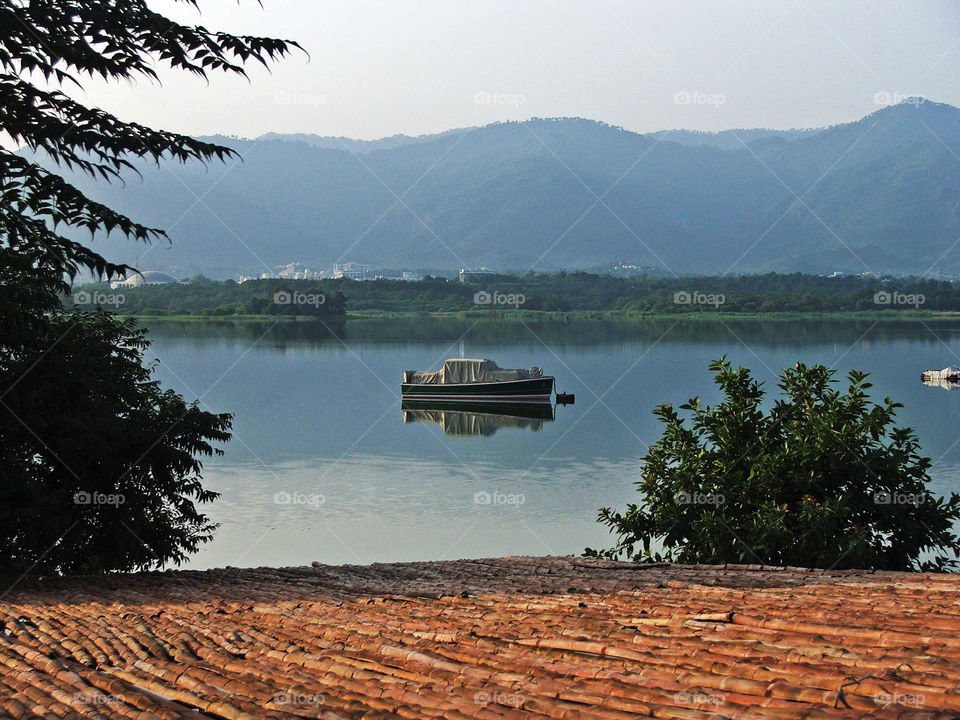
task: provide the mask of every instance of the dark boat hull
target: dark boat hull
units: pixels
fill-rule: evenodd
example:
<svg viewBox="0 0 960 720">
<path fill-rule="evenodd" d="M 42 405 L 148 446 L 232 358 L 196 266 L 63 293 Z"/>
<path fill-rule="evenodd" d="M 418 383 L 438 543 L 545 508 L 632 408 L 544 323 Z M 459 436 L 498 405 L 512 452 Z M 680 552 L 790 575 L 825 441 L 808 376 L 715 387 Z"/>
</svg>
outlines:
<svg viewBox="0 0 960 720">
<path fill-rule="evenodd" d="M 481 383 L 443 384 L 425 384 L 403 383 L 401 389 L 403 400 L 427 400 L 447 402 L 484 403 L 550 403 L 555 380 L 553 376 L 545 376 L 520 380 Z"/>
</svg>

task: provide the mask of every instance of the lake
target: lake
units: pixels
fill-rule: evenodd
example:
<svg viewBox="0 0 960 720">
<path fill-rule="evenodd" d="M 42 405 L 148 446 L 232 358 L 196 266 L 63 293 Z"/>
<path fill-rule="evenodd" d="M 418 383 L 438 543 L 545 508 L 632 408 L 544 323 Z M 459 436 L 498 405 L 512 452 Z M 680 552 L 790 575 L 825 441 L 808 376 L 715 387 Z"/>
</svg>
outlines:
<svg viewBox="0 0 960 720">
<path fill-rule="evenodd" d="M 304 323 L 150 323 L 157 378 L 207 410 L 234 413 L 234 436 L 223 456 L 205 461 L 205 485 L 223 496 L 203 510 L 221 524 L 214 540 L 193 556 L 187 567 L 363 563 L 534 554 L 567 554 L 612 545 L 612 536 L 595 521 L 597 508 L 636 502 L 642 455 L 661 433 L 652 409 L 659 403 L 681 403 L 697 394 L 710 404 L 720 399 L 707 365 L 722 355 L 751 369 L 774 392 L 778 371 L 799 361 L 835 366 L 841 379 L 852 368 L 870 372 L 874 400 L 889 396 L 903 404 L 898 424 L 916 428 L 925 453 L 933 458 L 933 486 L 936 491 L 960 490 L 960 394 L 920 384 L 919 372 L 960 362 L 960 321 L 769 320 L 529 321 L 427 319 L 351 320 L 337 335 Z M 554 419 L 499 420 L 402 413 L 399 387 L 404 369 L 436 369 L 446 357 L 491 357 L 502 367 L 540 366 L 557 378 L 557 391 L 575 393 L 576 404 L 556 407 Z"/>
</svg>

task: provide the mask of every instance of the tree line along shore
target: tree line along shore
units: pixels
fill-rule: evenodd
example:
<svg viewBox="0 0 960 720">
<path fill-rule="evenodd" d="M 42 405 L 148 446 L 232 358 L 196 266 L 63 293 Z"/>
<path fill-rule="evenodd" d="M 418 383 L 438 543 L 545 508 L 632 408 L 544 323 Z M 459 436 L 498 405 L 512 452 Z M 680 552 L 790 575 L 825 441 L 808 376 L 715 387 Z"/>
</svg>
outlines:
<svg viewBox="0 0 960 720">
<path fill-rule="evenodd" d="M 418 281 L 329 279 L 317 280 L 260 279 L 241 282 L 211 280 L 201 275 L 178 283 L 111 287 L 104 283 L 80 285 L 63 298 L 65 305 L 86 309 L 100 308 L 120 314 L 179 317 L 252 317 L 345 318 L 348 314 L 363 316 L 433 313 L 507 317 L 541 312 L 576 317 L 703 315 L 744 316 L 774 314 L 878 314 L 892 316 L 960 312 L 960 284 L 947 280 L 917 277 L 869 276 L 824 277 L 797 273 L 729 276 L 693 276 L 669 278 L 648 276 L 619 277 L 581 272 L 563 273 L 491 274 L 472 284 L 430 275 Z"/>
</svg>

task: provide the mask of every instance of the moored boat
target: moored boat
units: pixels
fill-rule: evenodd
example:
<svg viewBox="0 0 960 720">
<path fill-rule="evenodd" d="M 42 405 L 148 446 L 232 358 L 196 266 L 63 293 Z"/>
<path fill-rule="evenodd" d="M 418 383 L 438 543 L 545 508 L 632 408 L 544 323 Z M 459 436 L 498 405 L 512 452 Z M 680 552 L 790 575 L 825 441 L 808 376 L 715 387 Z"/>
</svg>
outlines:
<svg viewBox="0 0 960 720">
<path fill-rule="evenodd" d="M 491 359 L 446 359 L 442 368 L 436 371 L 404 371 L 401 389 L 403 400 L 429 400 L 449 402 L 491 403 L 551 403 L 555 380 L 554 376 L 545 376 L 541 367 L 532 367 L 528 369 L 502 369 Z"/>
</svg>

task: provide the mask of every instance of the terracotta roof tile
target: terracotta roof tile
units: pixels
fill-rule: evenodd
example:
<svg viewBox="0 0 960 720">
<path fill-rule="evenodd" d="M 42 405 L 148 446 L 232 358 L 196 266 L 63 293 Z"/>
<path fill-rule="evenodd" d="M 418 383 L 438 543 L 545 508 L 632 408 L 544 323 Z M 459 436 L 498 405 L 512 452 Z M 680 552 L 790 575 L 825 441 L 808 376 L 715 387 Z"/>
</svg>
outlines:
<svg viewBox="0 0 960 720">
<path fill-rule="evenodd" d="M 960 576 L 754 567 L 641 566 L 578 558 L 507 558 L 490 560 L 357 566 L 169 572 L 95 578 L 25 579 L 0 601 L 0 718 L 114 718 L 176 720 L 180 718 L 322 718 L 328 720 L 394 718 L 524 718 L 724 718 L 802 720 L 861 717 L 930 720 L 960 719 Z"/>
</svg>

